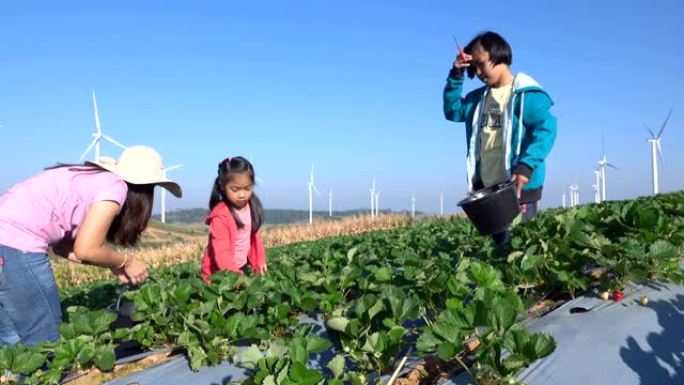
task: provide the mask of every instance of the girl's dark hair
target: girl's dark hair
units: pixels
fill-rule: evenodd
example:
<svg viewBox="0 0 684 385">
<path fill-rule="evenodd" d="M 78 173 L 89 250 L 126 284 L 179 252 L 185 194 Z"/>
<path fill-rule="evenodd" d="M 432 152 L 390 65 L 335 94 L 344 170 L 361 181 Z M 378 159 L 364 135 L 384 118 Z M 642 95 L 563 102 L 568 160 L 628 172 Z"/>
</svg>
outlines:
<svg viewBox="0 0 684 385">
<path fill-rule="evenodd" d="M 108 242 L 114 242 L 124 246 L 136 244 L 146 227 L 151 217 L 155 184 L 133 184 L 126 182 L 127 186 L 127 196 L 119 213 L 114 219 L 107 233 L 106 238 Z M 70 171 L 87 171 L 95 173 L 108 171 L 92 164 L 68 164 L 58 163 L 57 165 L 46 168 L 46 170 L 68 167 Z"/>
<path fill-rule="evenodd" d="M 505 64 L 509 66 L 512 64 L 512 50 L 509 44 L 503 37 L 496 33 L 491 31 L 487 31 L 479 34 L 469 42 L 464 49 L 464 53 L 471 54 L 476 45 L 481 46 L 483 50 L 489 53 L 490 61 L 492 65 Z M 475 69 L 470 65 L 467 69 L 468 78 L 473 78 L 475 75 Z"/>
<path fill-rule="evenodd" d="M 238 156 L 237 157 L 227 158 L 218 164 L 218 174 L 214 182 L 209 203 L 209 210 L 212 210 L 219 202 L 224 202 L 229 209 L 239 229 L 245 226 L 240 220 L 234 208 L 223 191 L 222 187 L 229 182 L 233 175 L 247 173 L 253 185 L 255 184 L 255 173 L 252 164 L 245 158 Z M 252 228 L 252 232 L 257 232 L 263 223 L 263 207 L 260 200 L 253 191 L 249 202 L 251 214 Z"/>
</svg>

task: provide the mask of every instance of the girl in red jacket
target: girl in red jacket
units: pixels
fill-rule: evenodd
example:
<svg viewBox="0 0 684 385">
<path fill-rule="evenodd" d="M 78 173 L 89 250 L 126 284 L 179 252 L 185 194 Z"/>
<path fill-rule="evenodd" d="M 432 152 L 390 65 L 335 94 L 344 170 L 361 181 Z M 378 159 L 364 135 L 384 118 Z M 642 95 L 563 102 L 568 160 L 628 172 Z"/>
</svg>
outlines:
<svg viewBox="0 0 684 385">
<path fill-rule="evenodd" d="M 205 282 L 210 283 L 209 276 L 217 271 L 228 270 L 244 274 L 244 268 L 248 262 L 255 274 L 264 274 L 268 271 L 263 243 L 258 231 L 263 221 L 263 208 L 259 199 L 253 192 L 255 181 L 255 174 L 252 164 L 243 157 L 229 157 L 221 162 L 218 167 L 218 174 L 214 183 L 209 204 L 210 212 L 205 222 L 210 226 L 209 240 L 202 259 L 201 277 Z"/>
</svg>

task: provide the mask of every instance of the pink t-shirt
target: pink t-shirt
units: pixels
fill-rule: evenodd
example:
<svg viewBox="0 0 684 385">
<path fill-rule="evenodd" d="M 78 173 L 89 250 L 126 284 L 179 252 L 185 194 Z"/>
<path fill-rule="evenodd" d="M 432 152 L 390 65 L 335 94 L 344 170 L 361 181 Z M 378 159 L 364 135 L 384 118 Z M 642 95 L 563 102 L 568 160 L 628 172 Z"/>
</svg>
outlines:
<svg viewBox="0 0 684 385">
<path fill-rule="evenodd" d="M 127 183 L 109 171 L 95 171 L 77 167 L 62 167 L 44 171 L 10 188 L 4 195 L 0 196 L 0 244 L 27 252 L 46 252 L 49 247 L 68 235 L 74 240 L 92 203 L 99 201 L 114 201 L 121 207 L 125 201 L 127 193 Z"/>
<path fill-rule="evenodd" d="M 247 257 L 250 249 L 251 226 L 251 212 L 249 204 L 248 204 L 240 210 L 236 210 L 237 216 L 244 225 L 242 228 L 238 228 L 237 232 L 234 257 L 236 264 L 241 267 L 248 263 Z"/>
</svg>

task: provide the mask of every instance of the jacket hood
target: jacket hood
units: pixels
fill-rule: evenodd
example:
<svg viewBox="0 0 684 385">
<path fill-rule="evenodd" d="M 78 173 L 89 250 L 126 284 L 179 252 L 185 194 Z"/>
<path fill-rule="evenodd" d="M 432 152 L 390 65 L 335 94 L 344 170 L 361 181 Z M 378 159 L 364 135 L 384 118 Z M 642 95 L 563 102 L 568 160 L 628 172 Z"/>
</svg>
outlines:
<svg viewBox="0 0 684 385">
<path fill-rule="evenodd" d="M 516 93 L 531 91 L 533 90 L 545 92 L 542 86 L 534 79 L 530 76 L 522 72 L 518 72 L 514 78 L 513 83 L 513 87 Z"/>
</svg>

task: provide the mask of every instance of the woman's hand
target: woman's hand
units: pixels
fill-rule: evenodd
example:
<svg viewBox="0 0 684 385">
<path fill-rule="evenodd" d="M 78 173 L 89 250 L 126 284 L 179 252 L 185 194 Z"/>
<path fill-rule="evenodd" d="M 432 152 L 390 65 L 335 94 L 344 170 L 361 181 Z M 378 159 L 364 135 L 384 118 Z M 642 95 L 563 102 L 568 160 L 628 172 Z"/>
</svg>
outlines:
<svg viewBox="0 0 684 385">
<path fill-rule="evenodd" d="M 266 274 L 268 270 L 267 265 L 262 265 L 257 268 L 256 273 L 258 275 L 264 275 Z"/>
<path fill-rule="evenodd" d="M 465 53 L 463 53 L 458 55 L 455 61 L 453 62 L 453 66 L 454 70 L 457 74 L 462 75 L 464 71 L 464 69 L 470 66 L 470 62 L 472 59 L 472 55 Z"/>
<path fill-rule="evenodd" d="M 525 175 L 519 174 L 513 174 L 512 176 L 512 180 L 513 182 L 517 182 L 516 185 L 516 192 L 518 199 L 520 199 L 522 190 L 525 184 L 526 184 L 530 181 L 529 180 Z"/>
<path fill-rule="evenodd" d="M 70 252 L 67 256 L 67 260 L 71 262 L 76 263 L 82 264 L 84 262 L 76 257 L 74 252 Z"/>
<path fill-rule="evenodd" d="M 120 282 L 125 284 L 130 282 L 129 278 L 126 275 L 123 268 L 110 268 L 111 272 L 118 278 Z"/>
<path fill-rule="evenodd" d="M 147 268 L 146 264 L 135 257 L 134 256 L 130 256 L 121 270 L 125 275 L 130 283 L 136 285 L 142 283 L 148 276 Z"/>
</svg>

